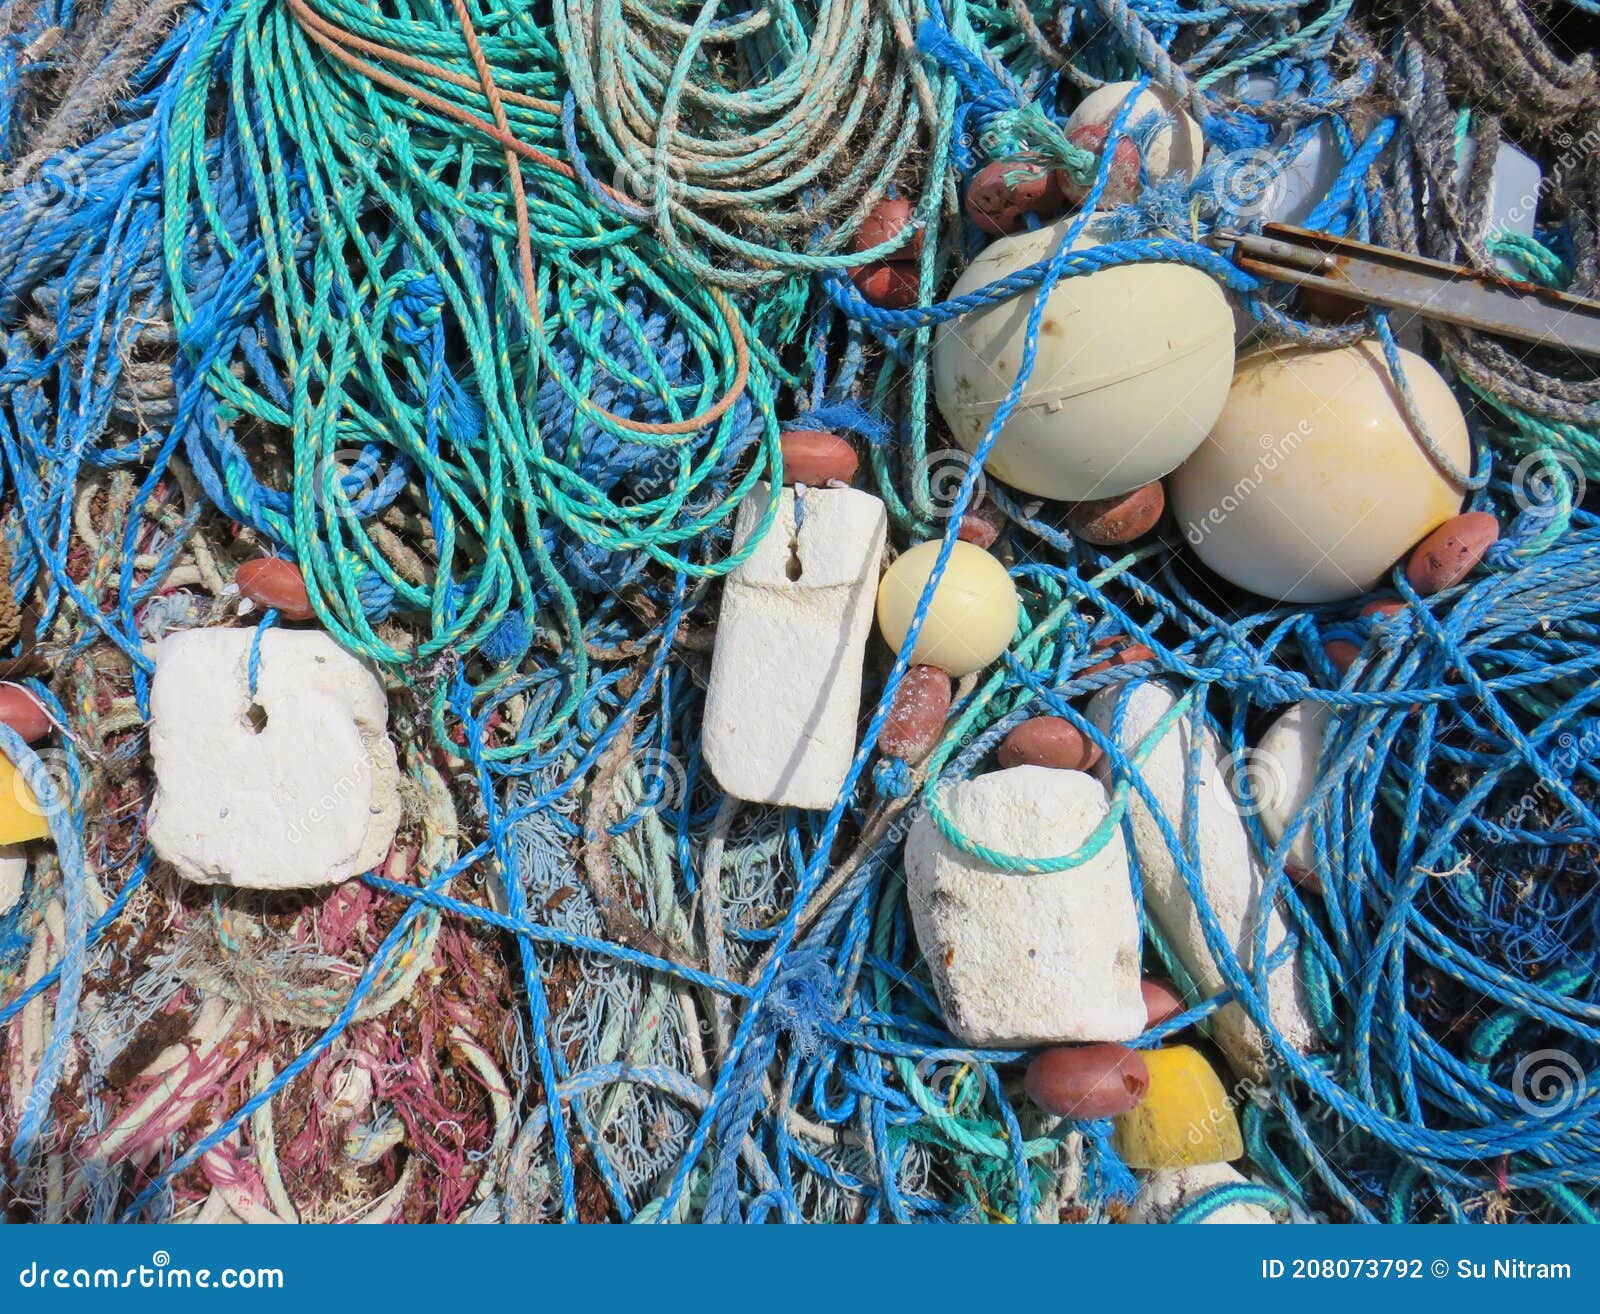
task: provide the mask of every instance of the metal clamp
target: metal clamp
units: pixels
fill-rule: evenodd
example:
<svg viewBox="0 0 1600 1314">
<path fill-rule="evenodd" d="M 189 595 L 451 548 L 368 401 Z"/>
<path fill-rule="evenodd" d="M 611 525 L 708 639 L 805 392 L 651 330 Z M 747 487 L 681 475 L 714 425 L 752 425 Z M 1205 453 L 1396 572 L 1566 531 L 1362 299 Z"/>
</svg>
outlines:
<svg viewBox="0 0 1600 1314">
<path fill-rule="evenodd" d="M 1217 246 L 1232 246 L 1232 261 L 1245 272 L 1388 308 L 1411 310 L 1424 317 L 1586 355 L 1600 356 L 1600 304 L 1490 272 L 1477 271 L 1348 239 L 1281 224 L 1268 224 L 1261 235 L 1221 229 L 1211 239 Z"/>
</svg>

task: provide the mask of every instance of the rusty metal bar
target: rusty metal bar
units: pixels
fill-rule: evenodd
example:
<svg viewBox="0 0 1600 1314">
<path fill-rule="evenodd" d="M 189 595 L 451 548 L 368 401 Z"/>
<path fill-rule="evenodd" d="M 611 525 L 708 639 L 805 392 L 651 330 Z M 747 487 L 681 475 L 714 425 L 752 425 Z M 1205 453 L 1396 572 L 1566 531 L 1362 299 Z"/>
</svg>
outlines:
<svg viewBox="0 0 1600 1314">
<path fill-rule="evenodd" d="M 1344 238 L 1274 223 L 1259 235 L 1224 229 L 1214 236 L 1219 245 L 1231 245 L 1233 262 L 1248 273 L 1390 308 L 1406 309 L 1436 320 L 1587 355 L 1600 356 L 1600 304 L 1490 272 L 1481 272 Z"/>
</svg>

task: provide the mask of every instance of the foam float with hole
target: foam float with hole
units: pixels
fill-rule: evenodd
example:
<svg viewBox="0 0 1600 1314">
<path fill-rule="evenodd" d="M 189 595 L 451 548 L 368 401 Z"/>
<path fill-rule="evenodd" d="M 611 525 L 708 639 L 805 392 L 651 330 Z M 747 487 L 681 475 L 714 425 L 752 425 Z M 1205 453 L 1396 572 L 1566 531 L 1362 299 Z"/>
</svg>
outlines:
<svg viewBox="0 0 1600 1314">
<path fill-rule="evenodd" d="M 314 888 L 372 871 L 381 862 L 393 842 L 400 818 L 399 773 L 394 745 L 386 735 L 387 699 L 370 671 L 322 632 L 271 630 L 262 636 L 258 684 L 253 698 L 247 681 L 252 629 L 203 629 L 167 637 L 158 648 L 151 692 L 150 744 L 157 785 L 148 832 L 156 853 L 192 881 L 261 889 Z"/>
<path fill-rule="evenodd" d="M 1140 939 L 1123 839 L 1117 830 L 1096 854 L 1064 872 L 1026 874 L 1007 870 L 968 854 L 949 842 L 926 811 L 911 826 L 906 845 L 907 890 L 915 931 L 948 1027 L 964 1043 L 987 1046 L 1029 1046 L 1067 1042 L 1128 1040 L 1142 1033 L 1147 1015 L 1140 987 Z M 1105 791 L 1093 777 L 1077 771 L 1022 765 L 941 787 L 941 805 L 963 836 L 1001 854 L 1030 859 L 1056 858 L 1076 851 L 1109 812 Z"/>
<path fill-rule="evenodd" d="M 1254 961 L 1256 916 L 1265 876 L 1222 771 L 1217 737 L 1207 731 L 1199 745 L 1196 842 L 1202 887 L 1227 947 L 1247 966 Z M 1129 803 L 1134 841 L 1139 859 L 1145 905 L 1204 998 L 1217 995 L 1228 983 L 1207 941 L 1200 914 L 1173 853 L 1148 803 L 1135 791 Z M 1188 715 L 1166 730 L 1142 764 L 1141 776 L 1174 832 L 1182 836 L 1191 738 Z M 1272 1022 L 1289 1044 L 1302 1051 L 1315 1047 L 1317 1035 L 1292 954 L 1267 979 L 1267 1002 Z M 1230 1003 L 1212 1015 L 1212 1036 L 1240 1072 L 1257 1078 L 1265 1071 L 1273 1046 L 1239 1005 Z M 1128 689 L 1121 725 L 1115 736 L 1125 753 L 1132 754 L 1176 703 L 1178 695 L 1162 682 L 1144 682 Z M 1089 706 L 1089 718 L 1110 737 L 1122 686 L 1113 686 L 1095 695 Z M 1279 950 L 1288 932 L 1276 907 L 1267 908 L 1267 956 Z M 1114 778 L 1108 759 L 1095 768 L 1107 782 Z"/>
<path fill-rule="evenodd" d="M 815 809 L 832 806 L 856 750 L 862 672 L 886 531 L 884 503 L 870 494 L 850 488 L 808 488 L 797 503 L 795 489 L 780 492 L 775 518 L 746 560 L 729 573 L 725 585 L 705 703 L 701 750 L 723 790 L 746 801 Z M 734 543 L 742 548 L 759 529 L 771 495 L 763 484 L 746 497 L 738 513 Z"/>
</svg>

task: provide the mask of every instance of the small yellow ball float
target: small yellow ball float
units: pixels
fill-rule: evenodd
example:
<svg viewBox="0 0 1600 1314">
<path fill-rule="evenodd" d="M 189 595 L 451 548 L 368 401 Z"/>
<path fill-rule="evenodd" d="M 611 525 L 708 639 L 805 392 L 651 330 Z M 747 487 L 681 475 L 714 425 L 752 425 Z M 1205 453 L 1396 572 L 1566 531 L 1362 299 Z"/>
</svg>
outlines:
<svg viewBox="0 0 1600 1314">
<path fill-rule="evenodd" d="M 1006 649 L 1016 629 L 1020 605 L 1014 585 L 999 560 L 975 545 L 957 540 L 935 591 L 911 658 L 913 663 L 935 666 L 957 677 L 977 671 L 998 658 Z M 877 597 L 877 619 L 885 641 L 898 654 L 940 551 L 939 541 L 927 541 L 912 548 L 894 561 L 882 578 Z"/>
<path fill-rule="evenodd" d="M 1142 1053 L 1149 1085 L 1141 1102 L 1116 1119 L 1114 1143 L 1117 1154 L 1133 1169 L 1174 1169 L 1235 1161 L 1244 1155 L 1241 1129 L 1221 1081 L 1201 1052 L 1189 1046 L 1175 1045 Z"/>
</svg>

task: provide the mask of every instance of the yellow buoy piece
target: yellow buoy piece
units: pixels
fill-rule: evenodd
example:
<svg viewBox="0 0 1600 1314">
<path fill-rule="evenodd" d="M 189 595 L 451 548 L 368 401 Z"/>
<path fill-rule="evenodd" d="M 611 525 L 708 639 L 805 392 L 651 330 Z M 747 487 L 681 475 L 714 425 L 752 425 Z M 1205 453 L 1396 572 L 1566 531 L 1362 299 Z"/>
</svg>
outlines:
<svg viewBox="0 0 1600 1314">
<path fill-rule="evenodd" d="M 1174 1169 L 1229 1162 L 1242 1157 L 1244 1151 L 1239 1124 L 1221 1081 L 1203 1055 L 1192 1047 L 1177 1045 L 1142 1053 L 1150 1080 L 1144 1101 L 1115 1120 L 1115 1149 L 1129 1167 L 1137 1169 Z"/>
</svg>

